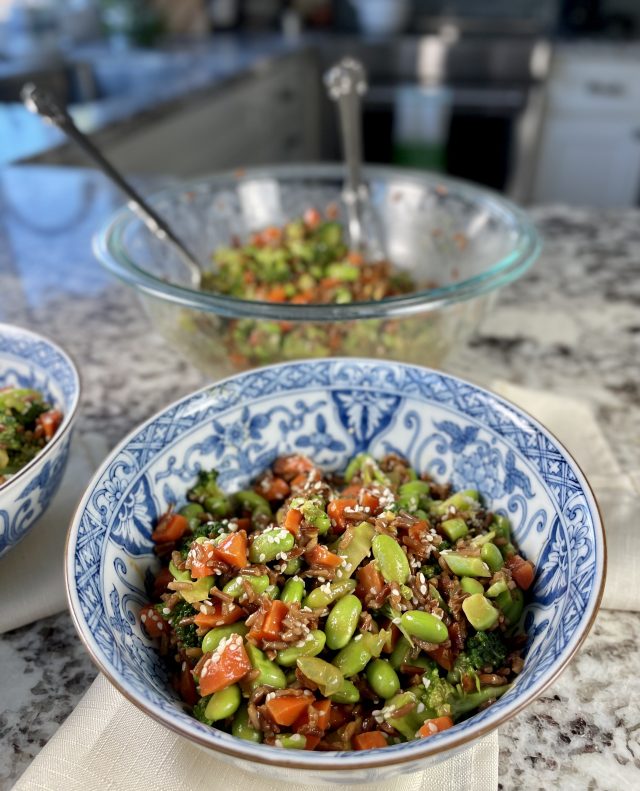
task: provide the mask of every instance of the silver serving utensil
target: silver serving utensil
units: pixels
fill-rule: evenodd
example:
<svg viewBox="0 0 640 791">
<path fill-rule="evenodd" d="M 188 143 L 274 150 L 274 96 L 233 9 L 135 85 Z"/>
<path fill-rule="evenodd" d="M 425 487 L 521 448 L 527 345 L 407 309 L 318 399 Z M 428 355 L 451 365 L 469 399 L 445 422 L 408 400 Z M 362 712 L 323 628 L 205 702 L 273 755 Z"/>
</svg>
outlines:
<svg viewBox="0 0 640 791">
<path fill-rule="evenodd" d="M 351 248 L 368 253 L 369 257 L 384 258 L 384 248 L 380 227 L 370 202 L 369 191 L 362 177 L 362 118 L 361 99 L 368 90 L 366 74 L 363 64 L 352 58 L 348 57 L 341 60 L 326 73 L 324 79 L 329 97 L 337 103 L 341 129 L 343 151 L 346 167 L 346 177 L 342 193 L 342 197 L 347 213 L 347 226 Z"/>
<path fill-rule="evenodd" d="M 151 232 L 161 241 L 170 243 L 178 253 L 188 272 L 193 287 L 199 287 L 201 280 L 201 270 L 197 259 L 177 237 L 166 223 L 136 190 L 106 158 L 90 139 L 80 131 L 66 109 L 60 106 L 50 93 L 29 82 L 22 89 L 21 98 L 26 108 L 31 112 L 40 116 L 47 122 L 57 127 L 76 143 L 129 198 L 129 206 L 140 218 Z"/>
</svg>

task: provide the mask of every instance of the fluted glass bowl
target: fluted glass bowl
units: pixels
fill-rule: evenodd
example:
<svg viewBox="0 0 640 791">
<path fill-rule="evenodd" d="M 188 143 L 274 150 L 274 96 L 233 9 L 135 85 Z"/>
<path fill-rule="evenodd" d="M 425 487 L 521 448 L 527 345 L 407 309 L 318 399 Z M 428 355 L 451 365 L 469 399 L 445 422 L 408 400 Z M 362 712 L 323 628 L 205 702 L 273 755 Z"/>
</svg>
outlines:
<svg viewBox="0 0 640 791">
<path fill-rule="evenodd" d="M 136 290 L 160 333 L 203 371 L 216 376 L 263 364 L 312 357 L 364 355 L 438 366 L 450 350 L 467 339 L 485 315 L 497 290 L 521 275 L 539 255 L 541 241 L 525 213 L 500 196 L 466 183 L 423 172 L 370 166 L 365 173 L 378 226 L 367 230 L 380 236 L 391 262 L 411 274 L 419 288 L 410 294 L 374 302 L 298 305 L 248 301 L 192 288 L 185 265 L 169 246 L 155 238 L 128 207 L 117 212 L 94 238 L 94 251 L 104 266 Z M 152 196 L 151 203 L 208 270 L 214 268 L 212 252 L 269 225 L 281 225 L 310 209 L 336 205 L 339 219 L 344 220 L 344 206 L 341 199 L 343 168 L 337 165 L 294 165 L 250 170 L 219 175 L 173 187 Z"/>
</svg>

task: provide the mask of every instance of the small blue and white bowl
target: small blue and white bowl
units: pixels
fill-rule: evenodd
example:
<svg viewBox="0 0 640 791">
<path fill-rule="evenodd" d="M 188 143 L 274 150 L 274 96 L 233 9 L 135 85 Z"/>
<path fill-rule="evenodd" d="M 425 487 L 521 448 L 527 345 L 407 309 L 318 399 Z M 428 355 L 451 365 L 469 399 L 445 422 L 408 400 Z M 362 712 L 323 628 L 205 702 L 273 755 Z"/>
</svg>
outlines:
<svg viewBox="0 0 640 791">
<path fill-rule="evenodd" d="M 523 709 L 557 678 L 585 638 L 595 618 L 605 581 L 605 540 L 595 500 L 582 473 L 565 449 L 537 422 L 505 400 L 464 381 L 428 369 L 374 360 L 332 359 L 279 365 L 235 376 L 178 401 L 139 427 L 113 452 L 92 480 L 70 528 L 66 559 L 67 589 L 72 615 L 82 639 L 98 667 L 125 696 L 160 723 L 241 768 L 301 784 L 325 781 L 341 784 L 382 781 L 401 773 L 416 772 L 461 750 Z M 169 685 L 161 656 L 139 626 L 139 613 L 158 567 L 150 535 L 155 520 L 173 501 L 180 505 L 202 466 L 219 470 L 219 481 L 229 492 L 242 488 L 279 455 L 303 451 L 326 469 L 341 469 L 354 454 L 365 450 L 377 456 L 393 451 L 405 455 L 415 467 L 459 488 L 477 488 L 484 494 L 487 505 L 509 515 L 521 550 L 536 563 L 537 578 L 522 619 L 530 637 L 524 669 L 513 688 L 493 706 L 433 737 L 376 750 L 338 753 L 286 750 L 245 742 L 192 719 Z"/>
<path fill-rule="evenodd" d="M 39 390 L 52 405 L 63 412 L 63 420 L 51 441 L 38 453 L 36 457 L 0 487 L 0 557 L 22 540 L 48 507 L 58 488 L 66 466 L 74 421 L 80 396 L 80 385 L 78 373 L 72 361 L 62 349 L 49 340 L 28 330 L 11 325 L 0 324 L 0 388 L 14 386 Z"/>
</svg>

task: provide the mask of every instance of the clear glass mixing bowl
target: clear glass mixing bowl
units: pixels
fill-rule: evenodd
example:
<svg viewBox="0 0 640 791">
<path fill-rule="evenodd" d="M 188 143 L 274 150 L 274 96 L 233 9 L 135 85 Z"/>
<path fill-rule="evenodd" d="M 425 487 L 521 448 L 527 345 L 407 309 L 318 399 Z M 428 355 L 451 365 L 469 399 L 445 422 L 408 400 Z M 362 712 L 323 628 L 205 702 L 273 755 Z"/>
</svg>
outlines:
<svg viewBox="0 0 640 791">
<path fill-rule="evenodd" d="M 94 252 L 105 267 L 136 290 L 158 331 L 195 365 L 215 378 L 244 368 L 286 360 L 333 355 L 386 358 L 439 367 L 448 353 L 468 338 L 489 308 L 497 290 L 521 275 L 540 254 L 540 238 L 527 216 L 509 201 L 487 190 L 429 173 L 394 168 L 370 167 L 364 169 L 372 204 L 388 257 L 396 266 L 410 272 L 420 287 L 410 294 L 374 302 L 300 305 L 249 301 L 191 288 L 185 266 L 171 249 L 154 237 L 128 207 L 117 212 L 94 238 Z M 333 203 L 341 220 L 346 216 L 341 198 L 343 167 L 338 165 L 293 165 L 249 170 L 213 176 L 167 189 L 150 198 L 152 204 L 203 263 L 203 268 L 214 268 L 212 252 L 269 225 L 281 225 L 312 207 L 322 210 Z"/>
</svg>

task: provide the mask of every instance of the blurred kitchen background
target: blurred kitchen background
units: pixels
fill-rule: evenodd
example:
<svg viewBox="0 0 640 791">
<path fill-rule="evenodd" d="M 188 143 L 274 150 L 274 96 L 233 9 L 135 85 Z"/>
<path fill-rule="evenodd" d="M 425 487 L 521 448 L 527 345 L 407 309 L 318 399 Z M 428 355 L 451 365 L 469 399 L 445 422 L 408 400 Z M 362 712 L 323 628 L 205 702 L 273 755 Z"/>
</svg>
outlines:
<svg viewBox="0 0 640 791">
<path fill-rule="evenodd" d="M 367 66 L 370 86 L 365 99 L 365 153 L 368 160 L 437 170 L 490 186 L 525 204 L 558 202 L 594 206 L 637 206 L 640 177 L 640 0 L 251 0 L 0 0 L 0 165 L 18 162 L 87 165 L 83 155 L 19 104 L 20 89 L 28 81 L 47 87 L 69 106 L 75 119 L 126 172 L 191 177 L 226 169 L 268 163 L 340 158 L 335 110 L 324 97 L 321 74 L 344 54 L 356 56 Z"/>
</svg>

